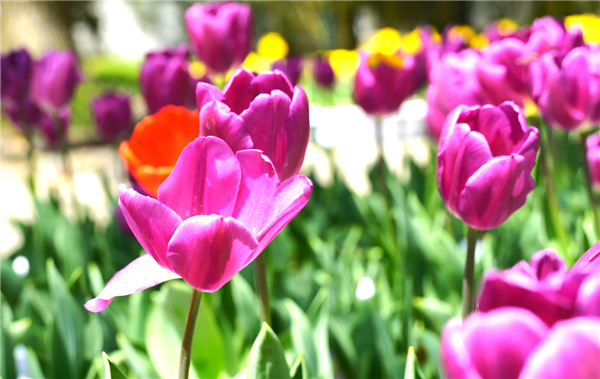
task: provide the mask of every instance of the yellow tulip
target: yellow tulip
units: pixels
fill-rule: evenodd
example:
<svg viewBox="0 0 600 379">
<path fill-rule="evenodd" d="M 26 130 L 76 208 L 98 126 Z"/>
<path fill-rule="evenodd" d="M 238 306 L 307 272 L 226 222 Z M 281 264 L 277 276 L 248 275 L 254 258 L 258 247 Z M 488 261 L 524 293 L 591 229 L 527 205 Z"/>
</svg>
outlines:
<svg viewBox="0 0 600 379">
<path fill-rule="evenodd" d="M 259 40 L 257 46 L 257 52 L 260 57 L 271 61 L 275 61 L 286 57 L 289 51 L 289 46 L 285 39 L 278 33 L 274 32 L 270 32 L 263 35 Z"/>
<path fill-rule="evenodd" d="M 571 31 L 577 28 L 581 29 L 585 43 L 593 43 L 600 44 L 600 17 L 594 14 L 588 13 L 589 14 L 574 15 L 566 17 L 565 22 L 565 26 L 567 30 Z"/>
</svg>

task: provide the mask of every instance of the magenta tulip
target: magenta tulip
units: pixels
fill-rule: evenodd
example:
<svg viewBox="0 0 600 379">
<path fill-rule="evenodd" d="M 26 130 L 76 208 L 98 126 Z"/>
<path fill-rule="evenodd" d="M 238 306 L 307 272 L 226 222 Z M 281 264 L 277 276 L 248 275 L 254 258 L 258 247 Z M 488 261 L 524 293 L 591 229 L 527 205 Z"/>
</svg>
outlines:
<svg viewBox="0 0 600 379">
<path fill-rule="evenodd" d="M 250 5 L 237 3 L 210 3 L 204 4 L 196 3 L 186 11 L 185 20 L 190 39 L 197 55 L 212 71 L 219 73 L 225 73 L 235 65 L 241 64 L 250 50 L 253 30 Z"/>
<path fill-rule="evenodd" d="M 281 183 L 270 160 L 258 150 L 244 150 L 234 153 L 224 141 L 214 137 L 199 137 L 184 149 L 172 172 L 158 189 L 158 200 L 140 194 L 121 185 L 119 189 L 119 203 L 129 226 L 147 253 L 134 261 L 116 274 L 96 298 L 87 302 L 85 306 L 89 311 L 98 312 L 104 309 L 115 296 L 125 296 L 171 279 L 182 278 L 198 291 L 214 292 L 223 286 L 238 272 L 255 259 L 279 232 L 306 205 L 312 190 L 312 183 L 304 176 L 295 176 Z"/>
<path fill-rule="evenodd" d="M 600 122 L 600 47 L 593 45 L 579 47 L 569 51 L 559 67 L 551 53 L 546 53 L 538 60 L 531 63 L 530 69 L 532 92 L 535 99 L 545 120 L 553 127 L 569 131 L 596 125 Z"/>
<path fill-rule="evenodd" d="M 70 51 L 63 51 L 49 50 L 37 63 L 34 70 L 33 83 L 33 93 L 34 99 L 42 105 L 56 110 L 57 109 L 68 104 L 73 97 L 76 85 L 83 80 L 75 55 Z"/>
<path fill-rule="evenodd" d="M 320 86 L 327 88 L 331 88 L 335 81 L 335 76 L 332 68 L 326 58 L 320 56 L 315 59 L 313 63 L 313 72 L 315 80 Z"/>
<path fill-rule="evenodd" d="M 596 132 L 596 133 L 587 137 L 586 144 L 587 150 L 586 154 L 588 167 L 590 172 L 590 177 L 592 184 L 596 189 L 600 191 L 600 132 Z"/>
<path fill-rule="evenodd" d="M 409 55 L 396 55 L 389 57 L 378 53 L 370 55 L 364 51 L 360 51 L 360 63 L 355 77 L 353 95 L 355 102 L 367 113 L 371 115 L 381 115 L 396 112 L 404 100 L 414 93 L 418 85 L 416 68 L 414 57 Z"/>
<path fill-rule="evenodd" d="M 497 107 L 489 105 L 468 107 L 459 105 L 447 118 L 442 133 L 437 160 L 437 182 L 441 196 L 450 211 L 471 227 L 478 230 L 492 229 L 503 223 L 511 214 L 524 205 L 528 194 L 535 186 L 530 174 L 534 165 L 538 147 L 538 132 L 536 128 L 527 126 L 522 110 L 512 102 L 506 102 Z"/>
<path fill-rule="evenodd" d="M 176 48 L 147 53 L 146 58 L 140 73 L 140 79 L 141 91 L 151 114 L 158 112 L 163 107 L 167 105 L 173 105 L 184 106 L 190 108 L 194 108 L 195 104 L 195 87 L 199 80 L 192 78 L 189 72 L 188 51 L 186 46 L 181 46 Z"/>
<path fill-rule="evenodd" d="M 296 86 L 302 72 L 303 67 L 303 63 L 302 58 L 298 56 L 288 57 L 277 61 L 273 63 L 272 68 L 273 71 L 276 70 L 282 71 L 286 76 L 290 82 L 292 86 Z"/>
<path fill-rule="evenodd" d="M 283 73 L 277 70 L 259 75 L 254 74 L 242 68 L 236 71 L 222 93 L 216 86 L 200 83 L 197 87 L 197 101 L 200 112 L 200 135 L 205 136 L 212 135 L 224 139 L 234 151 L 252 148 L 262 150 L 272 161 L 278 176 L 283 181 L 298 174 L 303 162 L 310 131 L 308 100 L 303 89 L 299 87 L 292 87 Z"/>
<path fill-rule="evenodd" d="M 52 147 L 57 147 L 61 141 L 66 139 L 70 123 L 71 111 L 69 107 L 61 107 L 58 111 L 57 117 L 51 112 L 42 112 L 39 117 L 38 125 L 47 144 Z"/>
<path fill-rule="evenodd" d="M 572 378 L 576 379 L 597 378 L 600 374 L 600 364 L 597 359 L 600 354 L 600 318 L 590 317 L 580 317 L 560 322 L 550 329 L 530 311 L 517 308 L 502 308 L 486 313 L 473 314 L 462 323 L 457 319 L 451 320 L 444 329 L 441 345 L 442 362 L 448 378 L 482 379 L 495 378 L 546 379 Z"/>
<path fill-rule="evenodd" d="M 95 119 L 98 130 L 105 139 L 111 140 L 129 131 L 132 126 L 132 118 L 130 102 L 130 96 L 123 94 L 107 93 L 92 100 L 92 112 Z"/>
<path fill-rule="evenodd" d="M 29 95 L 34 67 L 34 62 L 26 49 L 18 49 L 10 52 L 1 56 L 0 71 L 1 76 L 0 85 L 0 95 L 3 102 L 7 100 L 18 104 L 25 100 Z"/>
</svg>

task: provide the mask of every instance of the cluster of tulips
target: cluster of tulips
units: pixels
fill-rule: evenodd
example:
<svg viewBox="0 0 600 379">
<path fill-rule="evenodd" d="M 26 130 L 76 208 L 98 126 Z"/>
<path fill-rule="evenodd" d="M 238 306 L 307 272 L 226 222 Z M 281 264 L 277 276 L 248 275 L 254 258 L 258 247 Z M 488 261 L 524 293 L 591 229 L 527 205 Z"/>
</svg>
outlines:
<svg viewBox="0 0 600 379">
<path fill-rule="evenodd" d="M 437 146 L 437 183 L 440 194 L 449 211 L 468 225 L 468 244 L 463 287 L 463 319 L 451 319 L 442 334 L 442 363 L 450 378 L 600 378 L 600 243 L 595 244 L 570 270 L 559 256 L 547 249 L 505 271 L 486 273 L 478 296 L 474 276 L 475 248 L 479 232 L 498 227 L 523 205 L 536 185 L 531 175 L 540 149 L 546 165 L 552 156 L 542 137 L 552 132 L 550 128 L 528 126 L 527 116 L 537 116 L 551 127 L 578 134 L 581 140 L 590 206 L 595 216 L 596 236 L 600 238 L 600 224 L 594 187 L 600 187 L 600 132 L 592 134 L 600 119 L 600 17 L 588 15 L 567 18 L 564 24 L 551 17 L 540 18 L 530 26 L 520 28 L 507 20 L 496 22 L 479 35 L 467 26 L 452 26 L 439 33 L 425 25 L 403 36 L 393 29 L 383 29 L 358 51 L 333 50 L 311 58 L 315 81 L 329 89 L 339 75 L 354 77 L 353 100 L 381 126 L 381 117 L 394 112 L 427 82 L 427 131 Z M 194 288 L 182 348 L 180 377 L 187 377 L 191 339 L 202 292 L 215 292 L 254 260 L 263 322 L 271 323 L 263 250 L 306 204 L 312 192 L 312 181 L 299 173 L 309 140 L 309 101 L 304 90 L 297 85 L 305 59 L 287 56 L 287 45 L 274 33 L 262 37 L 257 53 L 251 53 L 252 19 L 249 4 L 194 4 L 184 15 L 191 44 L 148 54 L 140 72 L 141 91 L 151 115 L 144 118 L 118 149 L 138 190 L 119 185 L 119 205 L 126 223 L 147 253 L 123 268 L 86 307 L 91 312 L 102 312 L 116 296 L 130 295 L 168 280 L 181 278 Z M 2 56 L 2 110 L 28 135 L 38 125 L 52 144 L 65 140 L 68 121 L 68 103 L 81 76 L 72 52 L 50 52 L 35 64 L 25 49 Z M 106 138 L 117 138 L 129 130 L 132 120 L 129 97 L 111 92 L 93 101 L 92 108 L 99 129 Z M 545 185 L 552 188 L 552 177 L 545 176 Z"/>
</svg>

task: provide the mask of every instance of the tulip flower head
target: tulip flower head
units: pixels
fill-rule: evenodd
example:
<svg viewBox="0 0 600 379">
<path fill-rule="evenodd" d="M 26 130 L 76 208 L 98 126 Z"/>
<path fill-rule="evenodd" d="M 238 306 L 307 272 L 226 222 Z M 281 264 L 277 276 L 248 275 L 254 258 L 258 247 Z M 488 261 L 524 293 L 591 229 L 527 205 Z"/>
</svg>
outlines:
<svg viewBox="0 0 600 379">
<path fill-rule="evenodd" d="M 444 328 L 441 345 L 442 362 L 448 378 L 517 378 L 521 379 L 542 378 L 593 378 L 600 377 L 600 366 L 597 361 L 600 354 L 600 318 L 592 317 L 579 317 L 560 322 L 550 328 L 535 315 L 525 309 L 506 307 L 486 313 L 473 314 L 463 322 L 457 319 L 451 320 Z"/>
<path fill-rule="evenodd" d="M 92 100 L 92 112 L 95 119 L 98 130 L 103 137 L 108 140 L 113 139 L 126 132 L 130 129 L 132 120 L 130 101 L 130 96 L 123 94 L 107 93 Z"/>
<path fill-rule="evenodd" d="M 313 63 L 313 71 L 314 77 L 317 83 L 321 86 L 325 88 L 330 88 L 334 85 L 335 79 L 334 72 L 328 60 L 324 57 L 318 56 Z"/>
<path fill-rule="evenodd" d="M 291 86 L 296 86 L 302 72 L 303 66 L 303 62 L 301 57 L 297 56 L 291 56 L 284 59 L 279 60 L 274 62 L 271 68 L 273 71 L 278 70 L 284 73 L 290 82 Z"/>
<path fill-rule="evenodd" d="M 292 87 L 285 74 L 277 70 L 258 75 L 241 68 L 233 74 L 223 91 L 214 86 L 202 83 L 197 86 L 197 103 L 200 110 L 200 136 L 216 136 L 225 140 L 234 151 L 253 148 L 263 151 L 271 160 L 280 179 L 285 180 L 298 174 L 303 162 L 310 132 L 308 100 L 303 89 L 299 87 Z"/>
<path fill-rule="evenodd" d="M 586 153 L 588 168 L 589 166 L 590 176 L 593 186 L 600 192 L 600 132 L 596 132 L 596 133 L 587 137 L 586 143 L 587 151 Z"/>
<path fill-rule="evenodd" d="M 533 179 L 530 174 L 533 168 L 538 148 L 538 132 L 536 128 L 527 126 L 522 110 L 512 102 L 506 102 L 497 107 L 491 105 L 467 107 L 459 106 L 448 116 L 442 132 L 437 160 L 437 181 L 441 197 L 452 213 L 463 220 L 467 225 L 478 230 L 492 229 L 503 223 L 511 214 L 524 205 L 528 194 L 534 187 Z"/>
<path fill-rule="evenodd" d="M 139 184 L 141 188 L 151 196 L 156 198 L 159 186 L 170 174 L 182 150 L 198 136 L 198 113 L 190 111 L 183 107 L 169 105 L 161 109 L 158 113 L 146 117 L 136 125 L 130 140 L 121 143 L 119 152 L 129 172 Z"/>
<path fill-rule="evenodd" d="M 115 296 L 124 296 L 144 289 L 170 279 L 182 278 L 195 289 L 206 292 L 214 292 L 223 286 L 238 272 L 254 260 L 277 234 L 306 205 L 312 190 L 312 183 L 304 176 L 295 176 L 281 183 L 270 160 L 258 150 L 242 150 L 234 153 L 225 142 L 215 137 L 199 137 L 184 149 L 171 174 L 159 188 L 158 199 L 144 196 L 123 185 L 119 186 L 119 202 L 129 226 L 148 254 L 142 256 L 117 273 L 96 298 L 88 301 L 85 306 L 89 311 L 98 312 L 104 309 Z"/>
<path fill-rule="evenodd" d="M 74 52 L 68 51 L 49 50 L 35 65 L 33 80 L 33 95 L 35 100 L 43 106 L 55 110 L 68 104 L 74 95 L 75 86 L 83 80 Z"/>
<path fill-rule="evenodd" d="M 41 112 L 38 121 L 38 126 L 42 133 L 47 145 L 51 147 L 57 147 L 66 137 L 68 132 L 71 114 L 71 111 L 69 107 L 61 107 L 56 115 L 52 112 Z"/>
<path fill-rule="evenodd" d="M 208 66 L 211 71 L 218 73 L 225 73 L 235 65 L 241 64 L 250 50 L 253 32 L 251 9 L 249 4 L 231 3 L 217 3 L 195 4 L 186 11 L 185 18 L 188 33 L 195 52 L 202 61 Z"/>
<path fill-rule="evenodd" d="M 10 52 L 1 56 L 0 72 L 1 76 L 0 87 L 0 95 L 3 101 L 9 100 L 14 103 L 20 103 L 28 97 L 30 90 L 34 67 L 34 62 L 26 49 L 18 49 Z"/>
</svg>

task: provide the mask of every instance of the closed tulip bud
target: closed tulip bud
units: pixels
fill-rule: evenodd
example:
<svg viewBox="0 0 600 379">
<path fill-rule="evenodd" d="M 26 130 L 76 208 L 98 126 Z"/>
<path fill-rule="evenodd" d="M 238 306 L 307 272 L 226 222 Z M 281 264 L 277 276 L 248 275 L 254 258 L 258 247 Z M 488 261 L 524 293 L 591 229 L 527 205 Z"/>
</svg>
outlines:
<svg viewBox="0 0 600 379">
<path fill-rule="evenodd" d="M 30 99 L 27 98 L 19 103 L 17 103 L 10 101 L 4 101 L 2 104 L 2 109 L 9 117 L 13 123 L 19 130 L 23 130 L 25 128 L 29 128 L 38 126 L 42 115 L 42 111 L 36 103 Z"/>
<path fill-rule="evenodd" d="M 292 86 L 296 86 L 302 72 L 303 66 L 302 58 L 298 56 L 299 57 L 288 57 L 284 59 L 279 60 L 273 63 L 272 70 L 278 70 L 284 73 L 289 80 Z"/>
<path fill-rule="evenodd" d="M 537 102 L 543 117 L 553 127 L 569 131 L 597 125 L 600 121 L 600 47 L 592 45 L 582 47 L 578 47 L 570 51 L 559 66 L 551 53 L 547 53 L 530 65 L 531 85 L 533 97 Z"/>
<path fill-rule="evenodd" d="M 355 77 L 353 95 L 355 102 L 367 113 L 373 115 L 381 115 L 396 112 L 404 100 L 410 96 L 417 88 L 416 68 L 414 56 L 396 54 L 389 56 L 378 53 L 370 55 L 363 51 L 360 55 L 360 63 Z"/>
<path fill-rule="evenodd" d="M 450 320 L 443 332 L 441 346 L 442 363 L 447 377 L 452 378 L 516 378 L 520 379 L 545 378 L 557 379 L 562 378 L 595 378 L 600 376 L 600 366 L 597 361 L 600 354 L 600 319 L 592 317 L 579 317 L 559 322 L 550 329 L 532 313 L 523 309 L 506 307 L 486 313 L 473 314 L 462 323 L 457 319 Z"/>
<path fill-rule="evenodd" d="M 538 148 L 538 132 L 536 128 L 527 126 L 522 110 L 512 102 L 506 102 L 497 107 L 491 105 L 467 107 L 459 105 L 447 118 L 442 133 L 437 160 L 437 182 L 441 196 L 450 211 L 471 227 L 478 230 L 492 229 L 500 225 L 513 213 L 525 204 L 527 196 L 534 188 L 534 182 L 530 174 L 533 168 Z"/>
<path fill-rule="evenodd" d="M 248 4 L 232 3 L 212 3 L 202 4 L 198 3 L 189 8 L 185 14 L 185 20 L 189 36 L 193 47 L 200 60 L 204 62 L 212 72 L 225 73 L 234 66 L 242 63 L 250 50 L 253 32 L 251 9 Z"/>
<path fill-rule="evenodd" d="M 130 129 L 132 121 L 130 98 L 128 95 L 122 94 L 107 93 L 92 100 L 92 112 L 95 119 L 98 130 L 105 139 L 110 140 L 115 138 L 125 133 Z"/>
<path fill-rule="evenodd" d="M 333 86 L 335 79 L 334 71 L 328 61 L 323 57 L 317 57 L 313 64 L 313 71 L 314 77 L 317 83 L 323 87 L 327 88 L 331 88 Z"/>
<path fill-rule="evenodd" d="M 68 104 L 71 100 L 74 94 L 75 86 L 83 80 L 83 77 L 78 66 L 77 60 L 73 52 L 69 51 L 62 51 L 50 50 L 35 65 L 33 81 L 33 95 L 35 100 L 44 106 L 52 108 L 55 110 Z"/>
<path fill-rule="evenodd" d="M 61 141 L 63 141 L 66 137 L 68 132 L 71 114 L 71 111 L 69 107 L 61 107 L 57 113 L 51 112 L 43 112 L 40 116 L 38 125 L 47 144 L 52 147 L 57 147 Z"/>
<path fill-rule="evenodd" d="M 587 150 L 586 154 L 588 167 L 590 172 L 590 177 L 592 184 L 596 189 L 600 191 L 600 131 L 594 134 L 589 136 L 586 141 Z"/>
<path fill-rule="evenodd" d="M 189 108 L 193 108 L 195 104 L 195 99 L 194 92 L 197 81 L 192 78 L 189 71 L 188 52 L 184 45 L 174 49 L 168 49 L 161 51 L 148 53 L 144 64 L 141 69 L 140 78 L 141 90 L 149 110 L 152 114 L 158 112 L 163 106 L 170 105 L 184 106 Z"/>
<path fill-rule="evenodd" d="M 201 82 L 197 87 L 197 101 L 200 112 L 200 136 L 216 136 L 224 140 L 235 151 L 252 148 L 261 150 L 270 158 L 280 179 L 284 180 L 298 174 L 303 162 L 310 132 L 308 100 L 303 89 L 297 86 L 292 87 L 284 73 L 277 70 L 256 75 L 242 68 L 234 73 L 222 92 L 216 87 Z"/>
<path fill-rule="evenodd" d="M 26 49 L 19 49 L 6 54 L 2 54 L 1 58 L 0 71 L 1 77 L 0 84 L 1 86 L 0 91 L 1 97 L 3 101 L 9 100 L 15 103 L 19 103 L 25 100 L 29 95 L 34 67 L 34 62 Z"/>
</svg>

